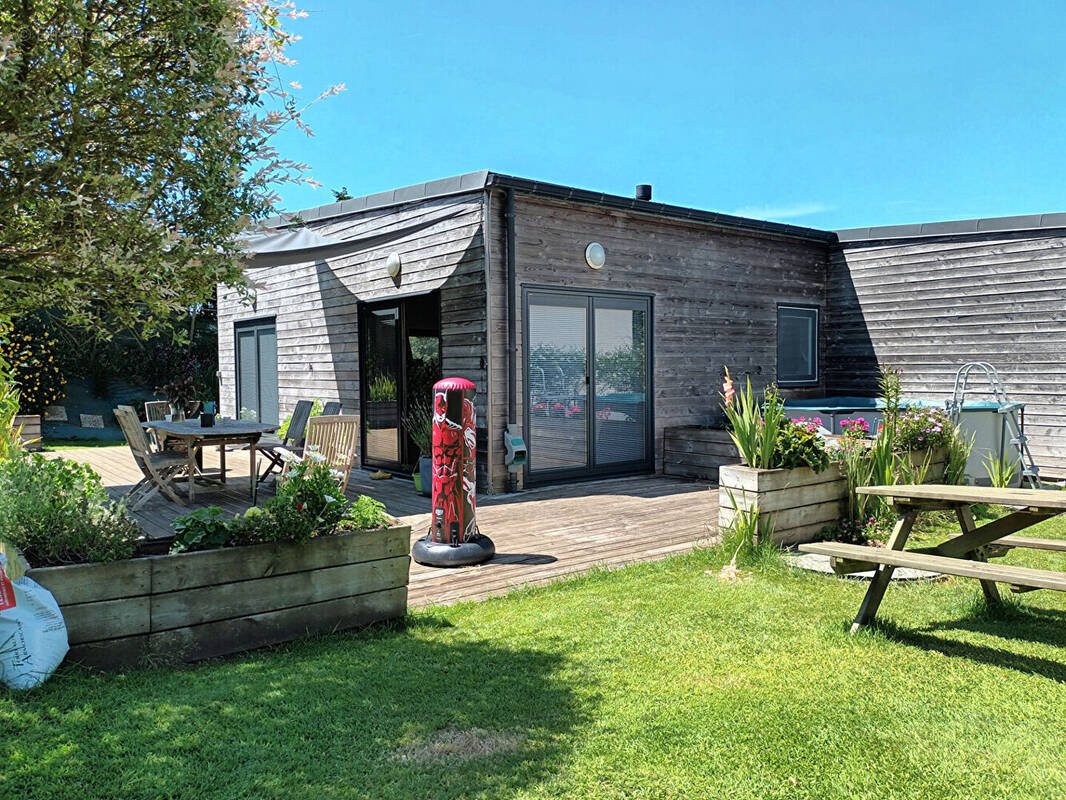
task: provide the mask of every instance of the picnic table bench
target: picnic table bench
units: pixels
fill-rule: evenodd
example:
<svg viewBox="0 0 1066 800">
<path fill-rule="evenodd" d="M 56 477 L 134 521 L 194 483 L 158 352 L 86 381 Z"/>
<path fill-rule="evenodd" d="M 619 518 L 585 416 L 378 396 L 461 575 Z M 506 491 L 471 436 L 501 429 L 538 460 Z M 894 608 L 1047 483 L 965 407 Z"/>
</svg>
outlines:
<svg viewBox="0 0 1066 800">
<path fill-rule="evenodd" d="M 834 572 L 845 574 L 874 569 L 874 575 L 851 629 L 852 633 L 872 622 L 896 567 L 912 568 L 978 579 L 988 602 L 997 604 L 1000 599 L 996 583 L 1006 583 L 1016 592 L 1044 589 L 1066 591 L 1066 572 L 991 563 L 987 560 L 1002 555 L 1014 547 L 1066 552 L 1066 541 L 1013 535 L 1040 522 L 1066 512 L 1066 491 L 1037 489 L 1001 489 L 985 487 L 925 484 L 858 487 L 857 493 L 885 497 L 899 516 L 885 547 L 826 542 L 800 544 L 799 551 L 830 556 Z M 950 510 L 955 512 L 962 533 L 932 547 L 904 549 L 918 514 L 932 510 Z M 1010 514 L 977 527 L 970 507 L 976 503 L 993 503 L 1015 508 Z"/>
</svg>

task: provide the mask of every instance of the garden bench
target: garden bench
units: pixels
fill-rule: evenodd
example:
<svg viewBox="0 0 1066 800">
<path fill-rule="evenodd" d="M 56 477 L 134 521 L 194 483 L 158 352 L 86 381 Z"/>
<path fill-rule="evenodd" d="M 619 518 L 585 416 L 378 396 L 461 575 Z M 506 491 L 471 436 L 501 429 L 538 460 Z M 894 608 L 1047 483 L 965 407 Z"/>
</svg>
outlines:
<svg viewBox="0 0 1066 800">
<path fill-rule="evenodd" d="M 989 603 L 1000 602 L 996 583 L 1008 583 L 1015 592 L 1048 589 L 1066 592 L 1066 572 L 988 563 L 988 559 L 1017 547 L 1066 552 L 1066 541 L 1013 535 L 1042 521 L 1066 512 L 1066 492 L 1055 490 L 1011 489 L 925 484 L 913 485 L 859 487 L 857 493 L 885 497 L 899 516 L 885 548 L 829 542 L 801 544 L 800 551 L 831 556 L 834 571 L 842 574 L 873 569 L 875 573 L 852 627 L 852 632 L 872 622 L 896 567 L 907 567 L 978 579 Z M 961 535 L 951 537 L 935 547 L 903 550 L 919 513 L 931 510 L 953 510 L 960 525 Z M 1015 508 L 1011 514 L 976 527 L 970 508 L 974 503 L 993 503 Z"/>
</svg>

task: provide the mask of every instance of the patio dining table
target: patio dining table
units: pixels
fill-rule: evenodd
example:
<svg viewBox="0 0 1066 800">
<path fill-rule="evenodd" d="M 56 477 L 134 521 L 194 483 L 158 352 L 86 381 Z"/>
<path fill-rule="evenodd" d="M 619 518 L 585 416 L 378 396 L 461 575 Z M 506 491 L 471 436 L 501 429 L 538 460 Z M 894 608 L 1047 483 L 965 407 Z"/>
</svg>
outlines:
<svg viewBox="0 0 1066 800">
<path fill-rule="evenodd" d="M 1014 547 L 1066 553 L 1066 540 L 1018 536 L 1019 532 L 1050 518 L 1066 513 L 1066 492 L 1054 490 L 924 484 L 858 487 L 856 493 L 884 497 L 899 517 L 893 531 L 884 548 L 831 542 L 819 542 L 799 545 L 799 551 L 830 556 L 833 569 L 840 575 L 874 569 L 874 575 L 852 627 L 852 632 L 873 622 L 895 568 L 904 567 L 978 579 L 988 603 L 1000 602 L 996 583 L 1006 583 L 1015 593 L 1044 589 L 1066 591 L 1066 571 L 1038 569 L 1023 566 L 989 563 L 989 559 L 1001 556 Z M 939 510 L 953 511 L 958 522 L 960 533 L 935 546 L 910 549 L 904 549 L 919 513 Z M 978 503 L 998 504 L 1012 509 L 1010 513 L 977 527 L 970 507 Z"/>
<path fill-rule="evenodd" d="M 257 485 L 257 450 L 256 446 L 263 434 L 275 432 L 279 426 L 241 420 L 216 419 L 214 425 L 209 427 L 202 426 L 200 420 L 196 419 L 181 421 L 152 421 L 141 423 L 144 428 L 181 441 L 187 445 L 189 470 L 188 495 L 191 504 L 195 495 L 195 478 L 198 474 L 203 477 L 199 456 L 203 447 L 218 446 L 220 455 L 220 482 L 226 483 L 226 447 L 230 445 L 247 445 L 250 456 L 250 490 L 252 503 L 256 503 Z"/>
</svg>

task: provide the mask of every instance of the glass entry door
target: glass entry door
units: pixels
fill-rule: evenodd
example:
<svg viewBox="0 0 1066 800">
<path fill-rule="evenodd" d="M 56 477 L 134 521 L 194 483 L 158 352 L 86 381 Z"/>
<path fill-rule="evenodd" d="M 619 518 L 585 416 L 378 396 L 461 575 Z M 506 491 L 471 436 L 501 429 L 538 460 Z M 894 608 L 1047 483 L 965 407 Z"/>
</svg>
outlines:
<svg viewBox="0 0 1066 800">
<path fill-rule="evenodd" d="M 528 474 L 532 481 L 650 469 L 652 464 L 651 431 L 649 321 L 651 299 L 641 296 L 544 291 L 531 291 L 526 294 L 525 316 L 526 438 L 529 449 Z"/>
<path fill-rule="evenodd" d="M 362 307 L 360 315 L 362 437 L 363 464 L 410 473 L 420 455 L 403 421 L 416 404 L 431 405 L 432 386 L 440 377 L 440 317 L 439 294 L 432 294 L 381 304 L 368 304 Z"/>
</svg>

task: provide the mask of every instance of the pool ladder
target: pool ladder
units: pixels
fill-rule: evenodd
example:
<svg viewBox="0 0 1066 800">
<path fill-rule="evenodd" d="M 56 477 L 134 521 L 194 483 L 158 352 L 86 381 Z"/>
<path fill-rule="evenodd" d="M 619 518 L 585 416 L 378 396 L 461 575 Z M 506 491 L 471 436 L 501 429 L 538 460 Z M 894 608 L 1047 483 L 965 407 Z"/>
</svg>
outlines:
<svg viewBox="0 0 1066 800">
<path fill-rule="evenodd" d="M 984 374 L 997 407 L 998 412 L 1002 415 L 1011 437 L 1009 442 L 1017 447 L 1017 463 L 1021 466 L 1023 479 L 1033 488 L 1041 488 L 1039 468 L 1035 463 L 1028 444 L 1029 438 L 1024 432 L 1024 424 L 1019 418 L 1019 412 L 1023 412 L 1025 404 L 1011 401 L 995 367 L 986 362 L 970 362 L 961 366 L 956 374 L 953 395 L 947 405 L 949 417 L 953 423 L 958 424 L 967 392 L 970 373 L 976 371 Z"/>
</svg>

